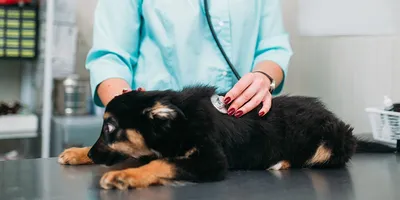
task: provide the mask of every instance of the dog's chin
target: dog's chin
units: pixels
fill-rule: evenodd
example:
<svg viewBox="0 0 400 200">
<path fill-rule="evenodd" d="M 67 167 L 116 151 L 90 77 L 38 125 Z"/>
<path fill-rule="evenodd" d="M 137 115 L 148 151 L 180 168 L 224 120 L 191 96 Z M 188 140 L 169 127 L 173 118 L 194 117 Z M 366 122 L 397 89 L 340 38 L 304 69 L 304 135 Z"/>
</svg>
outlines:
<svg viewBox="0 0 400 200">
<path fill-rule="evenodd" d="M 124 161 L 130 157 L 130 156 L 120 153 L 114 153 L 114 152 L 107 156 L 107 158 L 102 161 L 94 161 L 95 164 L 99 164 L 103 165 L 110 166 L 117 164 Z"/>
<path fill-rule="evenodd" d="M 108 154 L 105 158 L 106 159 L 97 160 L 95 159 L 93 160 L 94 164 L 106 165 L 107 166 L 112 166 L 116 164 L 120 163 L 128 159 L 131 159 L 140 160 L 143 158 L 147 158 L 156 159 L 161 157 L 161 154 L 156 151 L 152 150 L 151 152 L 133 154 L 129 155 L 121 152 L 113 152 Z"/>
<path fill-rule="evenodd" d="M 101 164 L 104 164 L 106 166 L 112 166 L 118 163 L 119 162 L 114 161 L 114 159 L 109 159 L 105 162 Z"/>
</svg>

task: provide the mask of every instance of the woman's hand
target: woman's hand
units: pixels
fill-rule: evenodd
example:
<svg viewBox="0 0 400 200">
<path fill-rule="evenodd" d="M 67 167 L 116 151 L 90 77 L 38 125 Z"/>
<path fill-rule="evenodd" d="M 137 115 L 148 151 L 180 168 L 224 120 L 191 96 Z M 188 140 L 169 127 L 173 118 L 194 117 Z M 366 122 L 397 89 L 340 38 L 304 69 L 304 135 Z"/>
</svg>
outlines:
<svg viewBox="0 0 400 200">
<path fill-rule="evenodd" d="M 124 88 L 122 91 L 123 94 L 128 92 L 133 91 L 129 88 Z M 140 92 L 142 91 L 145 91 L 145 89 L 141 87 L 140 87 L 137 89 L 135 90 Z"/>
<path fill-rule="evenodd" d="M 238 118 L 247 113 L 255 108 L 261 103 L 263 104 L 262 108 L 260 109 L 258 113 L 260 117 L 264 116 L 269 110 L 271 106 L 272 94 L 269 92 L 270 88 L 270 80 L 264 75 L 260 73 L 248 73 L 241 78 L 229 92 L 225 95 L 224 100 L 224 104 L 230 104 L 228 111 L 228 115 L 233 115 Z"/>
</svg>

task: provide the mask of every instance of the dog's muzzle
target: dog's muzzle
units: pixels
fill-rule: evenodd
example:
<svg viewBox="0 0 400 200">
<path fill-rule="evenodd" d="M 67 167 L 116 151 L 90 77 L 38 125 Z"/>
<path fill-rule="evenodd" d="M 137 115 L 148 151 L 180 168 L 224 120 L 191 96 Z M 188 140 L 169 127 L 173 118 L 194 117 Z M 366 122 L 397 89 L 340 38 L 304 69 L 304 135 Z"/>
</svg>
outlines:
<svg viewBox="0 0 400 200">
<path fill-rule="evenodd" d="M 95 164 L 103 164 L 109 166 L 110 166 L 123 161 L 129 158 L 129 157 L 121 153 L 114 151 L 100 141 L 99 141 L 94 145 L 92 146 L 87 155 L 93 162 Z"/>
</svg>

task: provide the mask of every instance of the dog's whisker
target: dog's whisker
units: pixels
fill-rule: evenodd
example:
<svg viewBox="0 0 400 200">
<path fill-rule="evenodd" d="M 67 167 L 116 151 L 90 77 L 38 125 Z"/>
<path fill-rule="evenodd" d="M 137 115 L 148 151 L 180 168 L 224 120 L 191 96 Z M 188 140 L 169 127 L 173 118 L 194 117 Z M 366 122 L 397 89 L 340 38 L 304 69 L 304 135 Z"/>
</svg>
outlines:
<svg viewBox="0 0 400 200">
<path fill-rule="evenodd" d="M 157 158 L 162 158 L 162 154 L 159 152 L 153 149 L 151 149 L 151 150 Z"/>
</svg>

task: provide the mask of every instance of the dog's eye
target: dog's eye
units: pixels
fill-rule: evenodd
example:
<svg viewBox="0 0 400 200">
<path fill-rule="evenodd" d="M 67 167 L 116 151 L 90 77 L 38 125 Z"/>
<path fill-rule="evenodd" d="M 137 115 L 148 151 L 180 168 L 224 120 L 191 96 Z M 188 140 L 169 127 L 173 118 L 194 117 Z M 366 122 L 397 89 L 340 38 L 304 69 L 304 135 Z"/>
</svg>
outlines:
<svg viewBox="0 0 400 200">
<path fill-rule="evenodd" d="M 105 124 L 104 128 L 104 132 L 107 133 L 111 133 L 115 130 L 115 126 L 109 123 L 107 124 Z"/>
<path fill-rule="evenodd" d="M 113 124 L 109 124 L 107 125 L 108 129 L 109 132 L 113 132 L 115 130 L 115 126 L 111 125 Z"/>
</svg>

